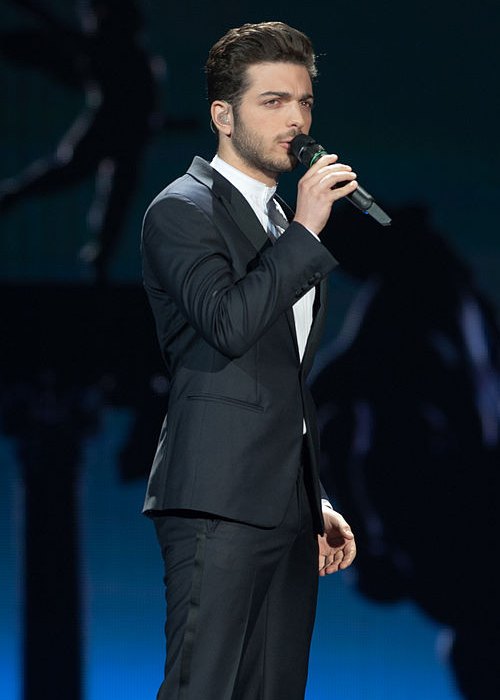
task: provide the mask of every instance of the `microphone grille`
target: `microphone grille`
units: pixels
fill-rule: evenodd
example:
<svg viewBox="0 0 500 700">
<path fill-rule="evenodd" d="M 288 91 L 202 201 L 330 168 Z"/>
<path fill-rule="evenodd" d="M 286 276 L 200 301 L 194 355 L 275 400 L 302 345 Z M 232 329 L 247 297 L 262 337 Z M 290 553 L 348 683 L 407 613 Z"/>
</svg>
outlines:
<svg viewBox="0 0 500 700">
<path fill-rule="evenodd" d="M 290 147 L 293 154 L 302 164 L 308 167 L 312 156 L 315 151 L 314 147 L 318 145 L 312 137 L 306 134 L 299 134 L 294 137 L 290 144 Z"/>
</svg>

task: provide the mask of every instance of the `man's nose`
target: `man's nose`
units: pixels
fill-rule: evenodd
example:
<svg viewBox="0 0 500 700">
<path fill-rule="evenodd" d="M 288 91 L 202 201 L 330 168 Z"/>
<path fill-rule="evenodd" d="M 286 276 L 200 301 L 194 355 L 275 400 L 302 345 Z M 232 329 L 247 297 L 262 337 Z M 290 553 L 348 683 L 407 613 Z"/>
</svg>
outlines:
<svg viewBox="0 0 500 700">
<path fill-rule="evenodd" d="M 295 127 L 300 129 L 304 126 L 305 122 L 305 115 L 303 107 L 298 103 L 291 103 L 288 115 L 288 126 Z"/>
</svg>

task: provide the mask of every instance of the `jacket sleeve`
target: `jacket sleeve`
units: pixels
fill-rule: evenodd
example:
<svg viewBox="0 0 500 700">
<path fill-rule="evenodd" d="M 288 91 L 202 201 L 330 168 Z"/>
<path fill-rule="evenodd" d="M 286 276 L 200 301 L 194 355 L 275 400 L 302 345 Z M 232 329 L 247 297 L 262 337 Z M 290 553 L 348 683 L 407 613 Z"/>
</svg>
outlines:
<svg viewBox="0 0 500 700">
<path fill-rule="evenodd" d="M 298 223 L 292 222 L 286 231 L 274 245 L 267 248 L 256 258 L 256 264 L 242 277 L 236 275 L 225 241 L 208 215 L 194 201 L 175 193 L 154 202 L 146 213 L 143 228 L 142 247 L 145 284 L 167 293 L 176 304 L 190 324 L 216 349 L 230 358 L 238 357 L 245 353 L 274 322 L 285 311 L 336 266 L 336 261 L 323 245 Z"/>
</svg>

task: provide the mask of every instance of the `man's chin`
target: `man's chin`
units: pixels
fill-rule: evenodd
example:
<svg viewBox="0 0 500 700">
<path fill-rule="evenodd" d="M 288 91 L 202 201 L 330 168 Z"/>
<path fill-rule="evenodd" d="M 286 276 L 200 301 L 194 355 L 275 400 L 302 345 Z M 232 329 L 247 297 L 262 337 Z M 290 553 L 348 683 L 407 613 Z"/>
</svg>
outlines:
<svg viewBox="0 0 500 700">
<path fill-rule="evenodd" d="M 288 154 L 285 158 L 281 159 L 279 163 L 277 162 L 274 164 L 276 168 L 276 172 L 280 173 L 284 173 L 293 171 L 298 165 L 298 161 L 296 157 L 292 154 Z"/>
</svg>

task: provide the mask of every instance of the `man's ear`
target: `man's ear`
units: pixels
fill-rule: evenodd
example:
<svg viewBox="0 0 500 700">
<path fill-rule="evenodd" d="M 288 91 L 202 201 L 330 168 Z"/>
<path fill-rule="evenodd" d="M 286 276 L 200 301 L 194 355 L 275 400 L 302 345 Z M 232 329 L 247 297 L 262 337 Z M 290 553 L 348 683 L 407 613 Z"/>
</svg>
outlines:
<svg viewBox="0 0 500 700">
<path fill-rule="evenodd" d="M 211 106 L 211 115 L 212 121 L 218 131 L 222 132 L 227 136 L 231 136 L 232 126 L 232 109 L 230 104 L 224 101 L 214 101 Z"/>
</svg>

